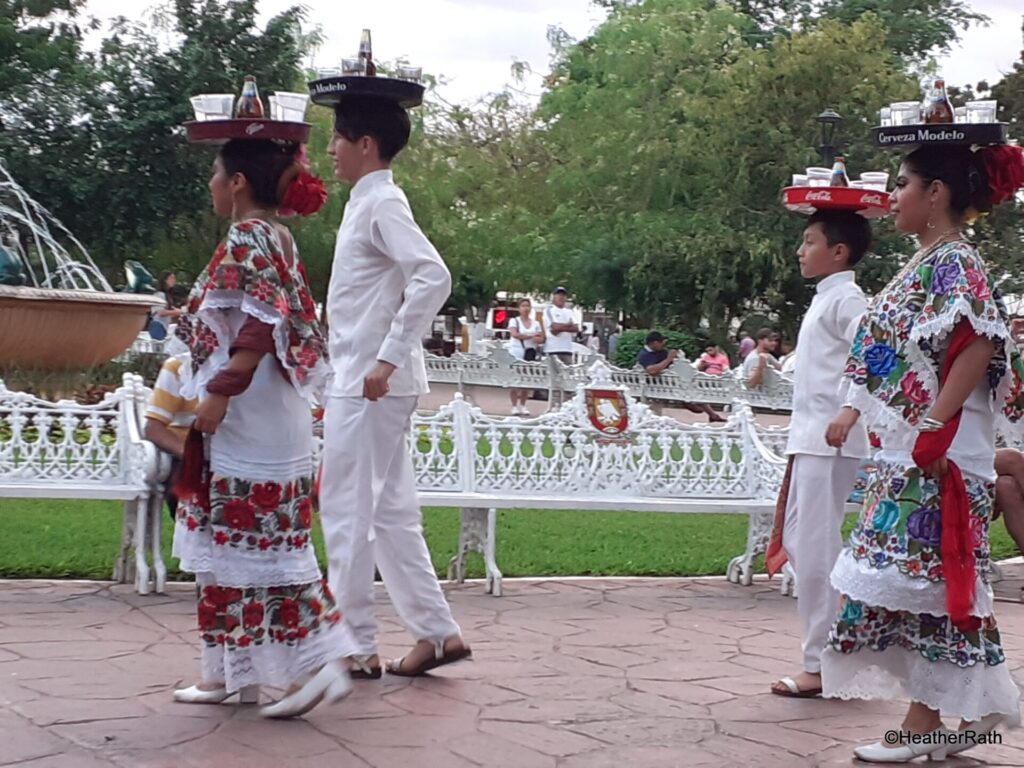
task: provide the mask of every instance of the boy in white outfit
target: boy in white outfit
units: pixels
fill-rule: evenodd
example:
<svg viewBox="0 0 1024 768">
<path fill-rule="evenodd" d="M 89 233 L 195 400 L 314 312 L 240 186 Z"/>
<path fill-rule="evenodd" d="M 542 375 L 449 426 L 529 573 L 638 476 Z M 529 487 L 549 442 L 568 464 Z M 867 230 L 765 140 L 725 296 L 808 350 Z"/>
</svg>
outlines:
<svg viewBox="0 0 1024 768">
<path fill-rule="evenodd" d="M 820 657 L 838 607 L 839 595 L 830 583 L 830 573 L 841 549 L 845 501 L 853 489 L 859 462 L 870 454 L 865 428 L 857 425 L 858 412 L 844 407 L 839 387 L 857 325 L 867 305 L 863 292 L 856 284 L 853 268 L 870 248 L 872 237 L 868 220 L 851 211 L 818 211 L 810 218 L 798 254 L 803 277 L 817 280 L 817 291 L 799 329 L 790 433 L 786 453 L 791 458 L 785 485 L 784 526 L 777 516 L 773 541 L 766 556 L 769 573 L 775 573 L 788 558 L 795 572 L 802 633 L 803 670 L 794 677 L 783 677 L 770 688 L 773 694 L 813 698 L 821 693 Z"/>
<path fill-rule="evenodd" d="M 335 108 L 335 130 L 328 150 L 338 178 L 353 184 L 339 231 L 327 302 L 331 358 L 335 376 L 325 411 L 321 512 L 329 563 L 329 582 L 358 647 L 348 661 L 353 677 L 380 678 L 382 667 L 377 650 L 377 625 L 374 613 L 374 570 L 379 570 L 397 612 L 417 643 L 404 658 L 386 664 L 388 673 L 409 677 L 470 656 L 435 574 L 422 531 L 422 520 L 407 442 L 418 397 L 428 391 L 421 342 L 450 293 L 451 277 L 441 257 L 414 221 L 406 196 L 393 180 L 389 164 L 410 138 L 410 120 L 403 106 L 383 96 L 356 95 L 344 97 Z"/>
</svg>

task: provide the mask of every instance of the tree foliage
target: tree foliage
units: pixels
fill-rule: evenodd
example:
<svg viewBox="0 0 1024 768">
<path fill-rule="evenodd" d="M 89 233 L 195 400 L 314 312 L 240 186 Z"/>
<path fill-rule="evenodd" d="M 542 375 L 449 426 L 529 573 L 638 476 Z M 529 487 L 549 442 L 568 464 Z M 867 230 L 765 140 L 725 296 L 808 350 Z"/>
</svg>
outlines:
<svg viewBox="0 0 1024 768">
<path fill-rule="evenodd" d="M 752 313 L 772 314 L 791 334 L 811 295 L 794 256 L 803 221 L 781 209 L 778 192 L 794 171 L 819 163 L 817 113 L 830 106 L 844 116 L 839 138 L 851 172 L 896 168 L 897 156 L 877 152 L 868 141 L 881 104 L 918 97 L 917 74 L 979 17 L 964 0 L 600 0 L 609 16 L 590 36 L 578 42 L 552 28 L 553 68 L 539 105 L 525 105 L 510 93 L 496 93 L 471 108 L 442 101 L 434 92 L 414 115 L 413 138 L 394 168 L 420 223 L 441 251 L 455 276 L 452 304 L 472 316 L 498 293 L 542 293 L 566 283 L 582 304 L 627 312 L 634 325 L 696 331 L 702 323 L 719 340 L 734 319 Z M 0 156 L 18 179 L 74 231 L 112 271 L 126 257 L 195 275 L 225 227 L 208 213 L 207 181 L 212 152 L 185 144 L 179 125 L 191 115 L 188 97 L 198 92 L 236 92 L 244 74 L 255 74 L 263 91 L 300 89 L 307 78 L 299 63 L 318 37 L 297 6 L 257 26 L 257 0 L 166 0 L 146 26 L 117 20 L 96 52 L 82 48 L 82 0 L 0 0 Z M 311 108 L 310 162 L 330 187 L 329 203 L 318 216 L 292 224 L 317 295 L 325 293 L 347 189 L 334 180 L 326 150 L 333 124 L 329 110 Z M 1022 214 L 1007 208 L 978 223 L 977 234 L 1007 287 L 1020 290 Z M 869 291 L 886 280 L 910 245 L 881 223 L 874 255 L 858 268 Z M 1023 62 L 999 83 L 963 90 L 1000 99 L 1017 135 L 1024 124 Z"/>
</svg>

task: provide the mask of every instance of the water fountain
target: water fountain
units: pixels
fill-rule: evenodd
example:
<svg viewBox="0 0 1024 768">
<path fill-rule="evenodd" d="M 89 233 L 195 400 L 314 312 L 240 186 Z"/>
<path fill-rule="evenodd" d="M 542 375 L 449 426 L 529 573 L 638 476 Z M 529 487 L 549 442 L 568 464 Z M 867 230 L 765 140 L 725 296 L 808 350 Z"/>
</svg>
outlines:
<svg viewBox="0 0 1024 768">
<path fill-rule="evenodd" d="M 161 303 L 156 296 L 115 292 L 82 245 L 48 210 L 31 198 L 0 162 L 0 371 L 56 372 L 82 370 L 106 363 L 129 347 L 142 329 L 150 311 Z"/>
</svg>

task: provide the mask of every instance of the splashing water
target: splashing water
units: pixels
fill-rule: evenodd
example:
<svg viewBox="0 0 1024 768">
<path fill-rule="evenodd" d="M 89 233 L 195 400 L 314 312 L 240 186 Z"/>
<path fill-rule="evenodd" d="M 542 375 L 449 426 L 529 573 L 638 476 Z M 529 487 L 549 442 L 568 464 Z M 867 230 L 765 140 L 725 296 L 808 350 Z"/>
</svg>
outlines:
<svg viewBox="0 0 1024 768">
<path fill-rule="evenodd" d="M 3 247 L 22 263 L 31 285 L 42 288 L 112 292 L 112 288 L 79 240 L 55 217 L 45 208 L 30 197 L 14 179 L 0 160 L 0 237 Z M 70 250 L 61 244 L 66 241 Z"/>
</svg>

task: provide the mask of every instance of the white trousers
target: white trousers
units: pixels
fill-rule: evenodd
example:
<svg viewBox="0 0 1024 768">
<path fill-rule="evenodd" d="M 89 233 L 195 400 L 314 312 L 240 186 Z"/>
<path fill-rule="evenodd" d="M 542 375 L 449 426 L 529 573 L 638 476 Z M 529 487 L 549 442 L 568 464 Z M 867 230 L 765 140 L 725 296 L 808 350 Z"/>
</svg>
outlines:
<svg viewBox="0 0 1024 768">
<path fill-rule="evenodd" d="M 811 673 L 821 673 L 820 659 L 831 627 L 838 611 L 839 594 L 830 583 L 830 574 L 842 547 L 841 527 L 844 519 L 844 505 L 854 486 L 860 459 L 797 454 L 794 459 L 783 533 L 783 546 L 796 575 L 798 612 L 802 627 L 802 646 L 804 670 Z"/>
<path fill-rule="evenodd" d="M 436 576 L 422 531 L 422 519 L 407 442 L 417 397 L 386 397 L 374 403 L 359 397 L 331 397 L 326 403 L 320 496 L 322 525 L 327 549 L 329 584 L 355 641 L 357 654 L 377 654 L 377 624 L 374 608 L 374 574 L 376 566 L 401 620 L 416 640 L 440 641 L 460 633 Z"/>
</svg>

